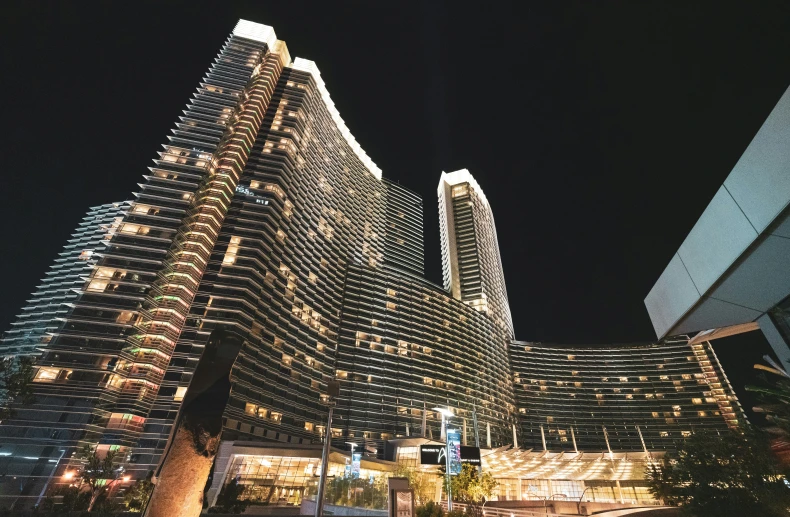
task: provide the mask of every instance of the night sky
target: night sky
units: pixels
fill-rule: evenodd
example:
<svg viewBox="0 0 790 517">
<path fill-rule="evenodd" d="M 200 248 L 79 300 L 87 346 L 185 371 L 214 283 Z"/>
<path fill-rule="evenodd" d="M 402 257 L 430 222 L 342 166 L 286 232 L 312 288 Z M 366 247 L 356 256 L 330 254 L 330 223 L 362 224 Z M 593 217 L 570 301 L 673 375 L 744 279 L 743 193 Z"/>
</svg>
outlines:
<svg viewBox="0 0 790 517">
<path fill-rule="evenodd" d="M 293 56 L 315 60 L 336 105 L 357 140 L 388 177 L 422 194 L 425 208 L 426 277 L 441 282 L 436 192 L 440 172 L 468 168 L 483 188 L 493 208 L 517 338 L 524 340 L 572 343 L 646 342 L 656 338 L 642 301 L 790 82 L 790 2 L 512 2 L 303 2 L 280 0 L 242 3 L 220 2 L 16 2 L 4 5 L 0 29 L 3 202 L 0 207 L 4 248 L 0 261 L 5 276 L 0 304 L 0 331 L 6 330 L 88 207 L 129 198 L 220 47 L 240 17 L 274 26 Z M 738 392 L 767 346 L 760 332 L 716 342 L 716 349 Z"/>
</svg>

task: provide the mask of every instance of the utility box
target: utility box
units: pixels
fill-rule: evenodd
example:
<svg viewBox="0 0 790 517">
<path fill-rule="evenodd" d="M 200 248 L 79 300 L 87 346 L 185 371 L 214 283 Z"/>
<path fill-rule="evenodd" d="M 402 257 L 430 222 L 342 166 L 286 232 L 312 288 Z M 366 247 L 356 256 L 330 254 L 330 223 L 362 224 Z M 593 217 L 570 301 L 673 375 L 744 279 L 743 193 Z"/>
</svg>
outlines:
<svg viewBox="0 0 790 517">
<path fill-rule="evenodd" d="M 388 517 L 414 517 L 414 497 L 413 490 L 409 488 L 408 482 L 408 478 L 400 478 L 390 477 L 388 480 L 389 503 L 388 508 Z"/>
</svg>

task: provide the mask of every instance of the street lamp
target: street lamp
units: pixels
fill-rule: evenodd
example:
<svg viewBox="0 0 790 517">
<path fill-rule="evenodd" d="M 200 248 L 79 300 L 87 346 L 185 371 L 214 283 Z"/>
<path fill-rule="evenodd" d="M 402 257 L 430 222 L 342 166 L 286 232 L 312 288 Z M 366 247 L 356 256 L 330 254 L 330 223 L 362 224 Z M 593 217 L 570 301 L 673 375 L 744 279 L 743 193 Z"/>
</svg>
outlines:
<svg viewBox="0 0 790 517">
<path fill-rule="evenodd" d="M 321 471 L 316 499 L 315 517 L 322 517 L 325 493 L 325 486 L 329 460 L 331 437 L 331 429 L 333 412 L 340 389 L 340 382 L 335 379 L 328 381 L 327 399 L 325 403 L 328 407 L 328 416 L 327 423 L 324 435 L 324 444 L 322 456 Z"/>
<path fill-rule="evenodd" d="M 445 438 L 445 454 L 446 472 L 447 494 L 447 500 L 448 512 L 452 510 L 451 473 L 450 475 L 450 449 L 448 433 L 448 419 L 454 415 L 452 411 L 448 408 L 443 408 L 437 407 L 432 410 L 439 412 L 442 416 L 442 422 Z"/>
</svg>

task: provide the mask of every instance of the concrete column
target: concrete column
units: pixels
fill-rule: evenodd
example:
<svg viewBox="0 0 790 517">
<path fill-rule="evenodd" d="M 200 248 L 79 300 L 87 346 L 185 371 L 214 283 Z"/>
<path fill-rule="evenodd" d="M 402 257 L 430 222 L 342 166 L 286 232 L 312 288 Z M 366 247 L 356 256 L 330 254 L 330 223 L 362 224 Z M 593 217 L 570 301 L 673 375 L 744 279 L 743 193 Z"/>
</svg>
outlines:
<svg viewBox="0 0 790 517">
<path fill-rule="evenodd" d="M 786 369 L 790 369 L 790 348 L 768 313 L 766 313 L 757 320 L 761 330 L 768 341 L 771 347 L 778 358 L 781 366 Z"/>
</svg>

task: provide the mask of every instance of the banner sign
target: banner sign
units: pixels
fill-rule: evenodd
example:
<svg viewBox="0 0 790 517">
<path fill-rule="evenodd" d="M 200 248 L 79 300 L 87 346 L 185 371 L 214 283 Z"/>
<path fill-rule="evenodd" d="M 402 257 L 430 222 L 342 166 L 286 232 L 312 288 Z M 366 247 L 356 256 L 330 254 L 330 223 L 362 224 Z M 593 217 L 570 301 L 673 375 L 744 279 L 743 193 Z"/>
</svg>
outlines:
<svg viewBox="0 0 790 517">
<path fill-rule="evenodd" d="M 461 441 L 460 430 L 456 429 L 447 429 L 447 441 L 449 446 L 450 466 L 450 474 L 455 475 L 460 474 L 462 469 L 461 462 L 461 452 L 460 454 Z"/>
<path fill-rule="evenodd" d="M 360 465 L 362 453 L 355 453 L 352 456 L 351 477 L 357 480 L 360 476 Z"/>
</svg>

